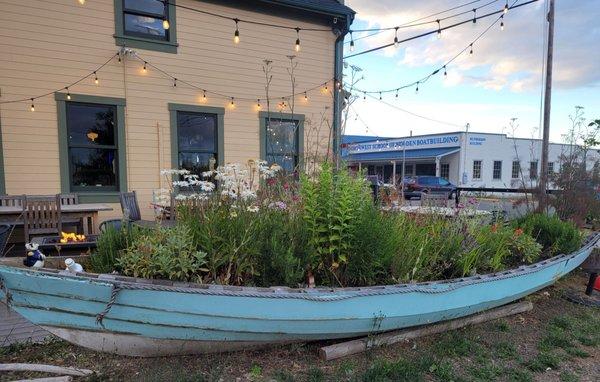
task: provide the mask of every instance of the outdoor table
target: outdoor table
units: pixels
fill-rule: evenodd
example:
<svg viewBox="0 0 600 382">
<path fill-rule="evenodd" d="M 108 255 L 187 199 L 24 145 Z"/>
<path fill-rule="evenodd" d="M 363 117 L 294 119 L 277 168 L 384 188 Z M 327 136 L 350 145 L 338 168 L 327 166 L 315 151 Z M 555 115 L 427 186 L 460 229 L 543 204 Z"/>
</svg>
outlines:
<svg viewBox="0 0 600 382">
<path fill-rule="evenodd" d="M 99 203 L 79 203 L 81 204 L 61 205 L 61 213 L 64 217 L 82 219 L 82 227 L 84 235 L 96 234 L 96 221 L 98 216 L 98 212 L 103 211 L 112 211 L 113 209 L 110 205 Z M 22 215 L 23 209 L 19 206 L 0 206 L 0 223 L 3 223 L 15 225 L 22 225 L 23 223 Z"/>
</svg>

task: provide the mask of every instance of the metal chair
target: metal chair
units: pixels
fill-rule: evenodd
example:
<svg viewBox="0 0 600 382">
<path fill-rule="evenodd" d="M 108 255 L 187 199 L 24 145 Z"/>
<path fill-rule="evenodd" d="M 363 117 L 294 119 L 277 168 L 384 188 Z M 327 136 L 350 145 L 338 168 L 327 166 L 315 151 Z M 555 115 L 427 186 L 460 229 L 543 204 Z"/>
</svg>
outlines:
<svg viewBox="0 0 600 382">
<path fill-rule="evenodd" d="M 24 196 L 23 204 L 24 237 L 26 242 L 30 242 L 33 235 L 60 235 L 62 228 L 61 202 L 59 194 L 54 196 L 42 196 L 30 197 Z"/>
</svg>

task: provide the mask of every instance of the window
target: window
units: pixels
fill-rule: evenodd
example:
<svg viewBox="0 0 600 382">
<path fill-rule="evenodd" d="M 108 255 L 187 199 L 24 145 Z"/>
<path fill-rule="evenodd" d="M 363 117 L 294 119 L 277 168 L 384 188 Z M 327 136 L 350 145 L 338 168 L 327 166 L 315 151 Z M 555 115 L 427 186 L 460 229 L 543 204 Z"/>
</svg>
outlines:
<svg viewBox="0 0 600 382">
<path fill-rule="evenodd" d="M 69 102 L 64 93 L 56 93 L 58 111 L 61 187 L 62 192 L 66 193 L 75 192 L 79 194 L 82 201 L 95 202 L 105 202 L 118 201 L 118 192 L 127 190 L 126 182 L 124 116 L 125 100 L 116 98 L 72 94 Z"/>
<path fill-rule="evenodd" d="M 493 166 L 493 179 L 496 180 L 500 180 L 502 175 L 502 161 L 494 161 Z"/>
<path fill-rule="evenodd" d="M 448 179 L 449 177 L 449 164 L 447 163 L 443 164 L 441 164 L 440 171 L 440 176 L 445 179 Z"/>
<path fill-rule="evenodd" d="M 514 179 L 518 179 L 520 176 L 520 172 L 521 170 L 519 161 L 513 161 L 512 164 L 511 178 Z"/>
<path fill-rule="evenodd" d="M 473 163 L 473 173 L 472 175 L 473 179 L 481 179 L 481 175 L 482 161 L 480 160 L 474 160 Z"/>
<path fill-rule="evenodd" d="M 550 175 L 554 174 L 554 162 L 548 162 L 548 175 Z"/>
<path fill-rule="evenodd" d="M 530 164 L 529 175 L 530 179 L 537 179 L 538 175 L 538 161 L 531 161 Z"/>
<path fill-rule="evenodd" d="M 262 112 L 258 114 L 261 119 L 261 159 L 265 160 L 270 164 L 276 163 L 282 167 L 285 171 L 294 172 L 301 164 L 301 156 L 303 152 L 303 134 L 304 116 L 300 115 L 284 113 L 272 113 Z M 383 174 L 383 168 L 376 173 Z"/>
<path fill-rule="evenodd" d="M 120 46 L 124 46 L 175 53 L 177 48 L 176 38 L 175 17 L 175 0 L 171 0 L 166 4 L 159 0 L 115 0 L 115 32 L 116 44 Z"/>
<path fill-rule="evenodd" d="M 171 132 L 171 160 L 173 168 L 189 170 L 193 174 L 199 175 L 214 166 L 223 164 L 223 132 L 224 108 L 198 106 L 194 105 L 169 104 Z"/>
</svg>

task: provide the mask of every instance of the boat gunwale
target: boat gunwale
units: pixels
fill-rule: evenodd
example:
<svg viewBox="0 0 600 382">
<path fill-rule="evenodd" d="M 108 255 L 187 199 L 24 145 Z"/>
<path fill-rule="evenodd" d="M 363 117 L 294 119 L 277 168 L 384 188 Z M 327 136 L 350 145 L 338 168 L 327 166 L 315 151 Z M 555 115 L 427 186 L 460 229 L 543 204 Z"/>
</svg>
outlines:
<svg viewBox="0 0 600 382">
<path fill-rule="evenodd" d="M 563 261 L 567 261 L 596 246 L 600 240 L 600 232 L 592 232 L 585 240 L 580 248 L 569 254 L 560 254 L 551 258 L 535 263 L 497 272 L 460 278 L 413 283 L 409 283 L 356 287 L 348 287 L 330 288 L 326 287 L 308 288 L 292 288 L 283 286 L 261 287 L 238 286 L 171 281 L 163 279 L 150 279 L 138 278 L 120 275 L 88 273 L 84 272 L 72 273 L 68 271 L 42 268 L 37 270 L 0 265 L 0 268 L 11 268 L 23 273 L 28 273 L 43 276 L 94 282 L 122 289 L 135 290 L 160 291 L 236 297 L 280 298 L 303 299 L 321 301 L 330 301 L 356 297 L 397 294 L 414 292 L 435 294 L 449 292 L 465 286 L 507 279 L 540 271 Z M 446 288 L 431 288 L 436 286 L 441 286 Z"/>
</svg>

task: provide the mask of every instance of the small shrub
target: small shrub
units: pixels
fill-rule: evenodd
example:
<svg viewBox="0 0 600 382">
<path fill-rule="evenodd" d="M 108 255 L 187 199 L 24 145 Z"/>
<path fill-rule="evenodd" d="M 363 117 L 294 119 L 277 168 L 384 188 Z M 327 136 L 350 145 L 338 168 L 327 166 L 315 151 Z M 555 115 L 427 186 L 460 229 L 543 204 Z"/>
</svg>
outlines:
<svg viewBox="0 0 600 382">
<path fill-rule="evenodd" d="M 134 240 L 145 231 L 138 227 L 123 224 L 121 228 L 117 229 L 112 226 L 108 226 L 105 232 L 100 235 L 97 240 L 97 248 L 90 258 L 91 270 L 96 273 L 109 273 L 115 270 L 119 270 L 118 261 L 122 252 L 130 246 Z"/>
<path fill-rule="evenodd" d="M 197 250 L 193 243 L 189 228 L 182 226 L 178 226 L 172 229 L 157 229 L 147 234 L 139 235 L 121 255 L 117 261 L 124 274 L 129 276 L 147 278 L 160 278 L 181 281 L 202 281 L 202 276 L 209 270 L 205 268 L 206 260 L 206 253 Z"/>
<path fill-rule="evenodd" d="M 533 213 L 516 220 L 513 224 L 516 228 L 520 228 L 526 233 L 532 236 L 536 241 L 542 245 L 544 253 L 548 256 L 553 256 L 562 253 L 571 253 L 580 247 L 582 239 L 581 233 L 573 223 L 563 221 L 558 217 L 545 214 Z"/>
</svg>

